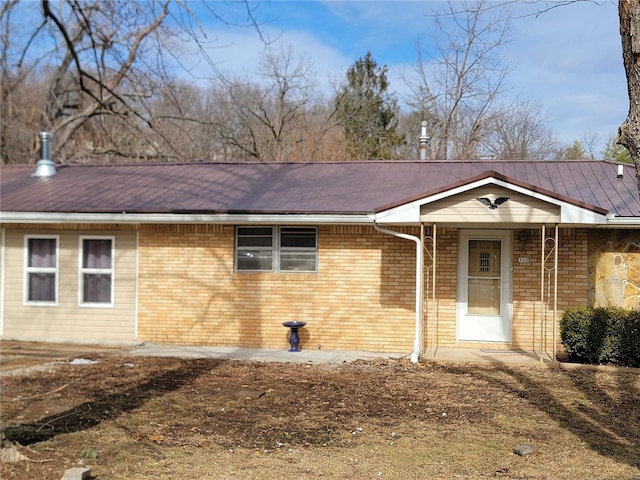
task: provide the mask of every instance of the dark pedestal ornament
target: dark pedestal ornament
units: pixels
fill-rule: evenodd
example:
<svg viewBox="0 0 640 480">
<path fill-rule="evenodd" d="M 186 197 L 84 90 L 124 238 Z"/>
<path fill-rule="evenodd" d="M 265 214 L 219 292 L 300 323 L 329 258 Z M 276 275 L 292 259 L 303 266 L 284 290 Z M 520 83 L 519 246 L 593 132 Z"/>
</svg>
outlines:
<svg viewBox="0 0 640 480">
<path fill-rule="evenodd" d="M 306 325 L 306 322 L 298 321 L 290 321 L 288 322 L 283 322 L 283 326 L 290 328 L 291 331 L 289 340 L 291 347 L 288 351 L 291 352 L 300 352 L 301 350 L 299 347 L 299 338 L 298 329 Z"/>
</svg>

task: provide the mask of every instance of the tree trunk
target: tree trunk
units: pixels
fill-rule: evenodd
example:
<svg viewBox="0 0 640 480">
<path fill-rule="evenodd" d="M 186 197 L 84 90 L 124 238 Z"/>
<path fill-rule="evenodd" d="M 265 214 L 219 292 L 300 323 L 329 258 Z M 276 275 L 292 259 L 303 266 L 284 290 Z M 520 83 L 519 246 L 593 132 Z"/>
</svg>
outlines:
<svg viewBox="0 0 640 480">
<path fill-rule="evenodd" d="M 628 149 L 635 166 L 638 191 L 640 196 L 640 0 L 619 0 L 620 33 L 621 37 L 623 60 L 627 79 L 629 102 L 629 112 L 625 121 L 619 128 L 617 142 Z"/>
</svg>

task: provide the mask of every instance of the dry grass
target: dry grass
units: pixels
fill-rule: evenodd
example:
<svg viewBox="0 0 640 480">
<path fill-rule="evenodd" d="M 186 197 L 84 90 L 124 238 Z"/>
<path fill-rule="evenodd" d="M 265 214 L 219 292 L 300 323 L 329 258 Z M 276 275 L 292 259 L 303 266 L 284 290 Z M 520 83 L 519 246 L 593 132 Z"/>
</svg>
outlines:
<svg viewBox="0 0 640 480">
<path fill-rule="evenodd" d="M 5 435 L 32 461 L 0 466 L 2 479 L 60 479 L 67 467 L 87 465 L 98 479 L 194 478 L 237 479 L 435 479 L 464 478 L 545 479 L 640 479 L 640 376 L 636 373 L 550 370 L 538 368 L 427 363 L 415 365 L 404 362 L 366 362 L 322 366 L 210 360 L 187 360 L 110 356 L 93 365 L 75 366 L 64 364 L 26 376 L 2 377 L 1 419 Z M 515 456 L 512 447 L 523 444 L 535 445 L 537 453 L 528 457 Z M 236 397 L 243 388 L 264 391 L 260 398 Z"/>
</svg>

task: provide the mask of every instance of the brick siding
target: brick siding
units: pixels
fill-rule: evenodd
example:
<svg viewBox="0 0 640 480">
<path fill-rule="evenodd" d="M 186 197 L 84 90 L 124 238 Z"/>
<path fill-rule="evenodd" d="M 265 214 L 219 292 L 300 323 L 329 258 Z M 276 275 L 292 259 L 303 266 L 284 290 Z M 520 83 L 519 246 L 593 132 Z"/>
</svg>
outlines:
<svg viewBox="0 0 640 480">
<path fill-rule="evenodd" d="M 282 321 L 301 320 L 309 322 L 300 332 L 302 348 L 348 349 L 378 351 L 409 351 L 412 347 L 415 323 L 415 248 L 412 242 L 375 232 L 372 228 L 359 226 L 324 226 L 318 228 L 318 273 L 242 273 L 234 271 L 234 226 L 147 226 L 140 229 L 139 337 L 145 340 L 169 343 L 277 348 L 287 348 L 287 331 L 282 325 Z M 545 306 L 546 315 L 541 319 L 541 264 L 541 231 L 532 228 L 526 245 L 519 244 L 519 231 L 514 231 L 513 262 L 513 347 L 529 350 L 551 349 L 553 336 L 551 302 Z M 436 300 L 431 299 L 430 271 L 425 270 L 424 346 L 505 347 L 501 345 L 456 342 L 456 315 L 458 230 L 438 228 Z M 559 265 L 558 319 L 565 308 L 586 303 L 586 267 L 587 235 L 585 230 L 561 229 L 560 234 Z M 518 257 L 527 257 L 530 263 L 518 264 Z M 415 229 L 407 232 L 418 235 Z"/>
<path fill-rule="evenodd" d="M 234 226 L 141 226 L 139 241 L 140 260 L 139 315 L 139 339 L 159 342 L 201 345 L 282 348 L 287 347 L 287 330 L 281 322 L 295 320 L 307 321 L 307 326 L 300 330 L 301 346 L 308 349 L 318 348 L 381 351 L 406 351 L 411 349 L 414 329 L 415 248 L 411 242 L 375 232 L 371 227 L 322 226 L 318 228 L 318 273 L 250 273 L 234 271 Z"/>
</svg>

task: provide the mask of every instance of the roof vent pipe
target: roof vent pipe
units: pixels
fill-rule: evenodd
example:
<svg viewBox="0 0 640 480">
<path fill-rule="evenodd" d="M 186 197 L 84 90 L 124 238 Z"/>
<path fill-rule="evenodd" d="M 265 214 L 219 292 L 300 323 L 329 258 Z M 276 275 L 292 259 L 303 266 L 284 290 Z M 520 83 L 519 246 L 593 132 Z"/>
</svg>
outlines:
<svg viewBox="0 0 640 480">
<path fill-rule="evenodd" d="M 427 133 L 427 122 L 422 120 L 421 125 L 421 134 L 418 138 L 419 148 L 419 160 L 427 160 L 428 156 L 428 148 L 430 139 Z"/>
<path fill-rule="evenodd" d="M 624 176 L 624 166 L 619 164 L 617 168 L 617 178 L 623 178 Z"/>
<path fill-rule="evenodd" d="M 39 132 L 40 144 L 40 158 L 36 166 L 36 170 L 32 177 L 47 178 L 55 174 L 56 172 L 55 165 L 51 158 L 51 145 L 53 134 L 49 132 Z"/>
</svg>

